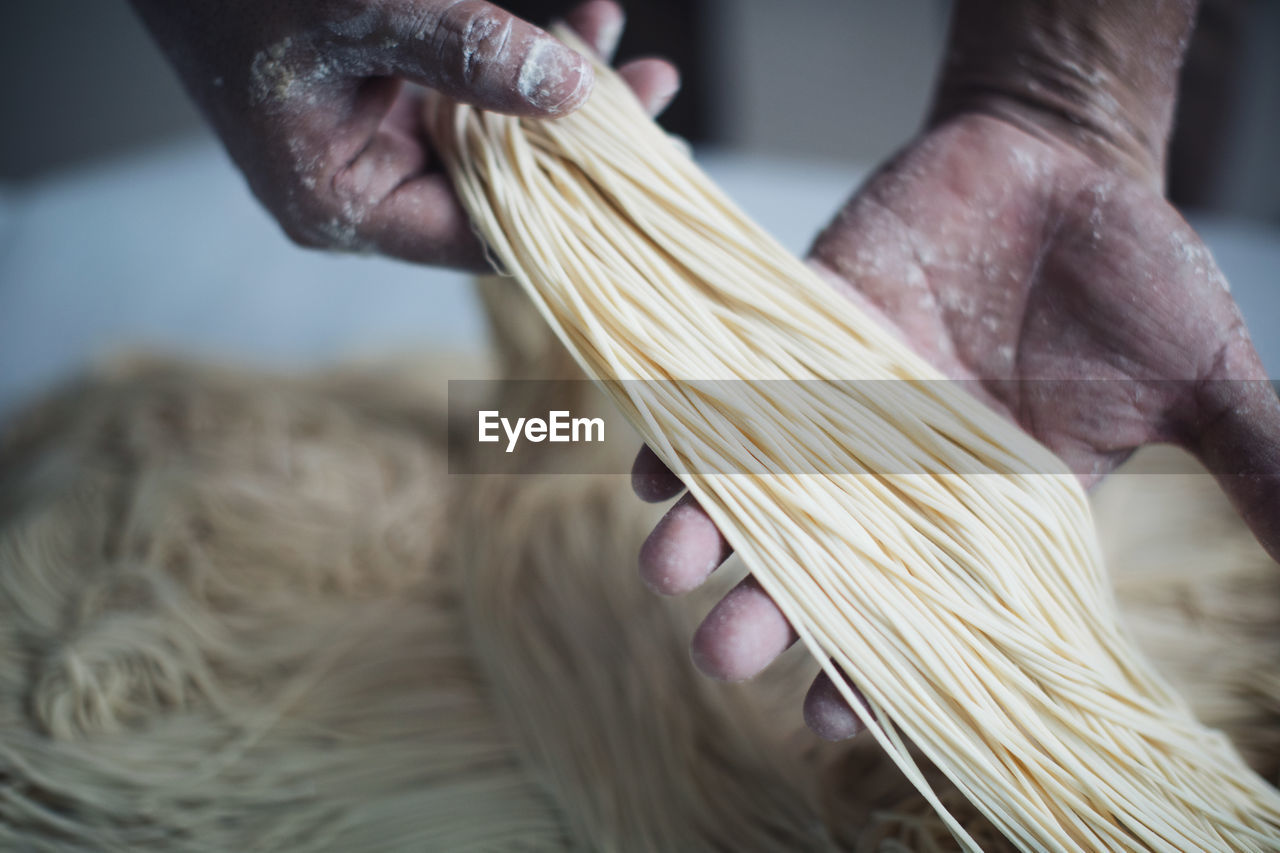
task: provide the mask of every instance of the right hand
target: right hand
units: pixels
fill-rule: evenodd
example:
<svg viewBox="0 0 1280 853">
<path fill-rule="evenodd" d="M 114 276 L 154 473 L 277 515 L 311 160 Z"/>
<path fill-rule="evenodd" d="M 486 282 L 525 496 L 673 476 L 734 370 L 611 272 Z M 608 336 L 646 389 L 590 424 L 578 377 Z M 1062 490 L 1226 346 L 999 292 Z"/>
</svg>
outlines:
<svg viewBox="0 0 1280 853">
<path fill-rule="evenodd" d="M 1270 555 L 1280 560 L 1280 406 L 1223 277 L 1208 250 L 1163 194 L 1164 154 L 1181 56 L 1194 12 L 1193 3 L 1055 4 L 1019 0 L 962 0 L 933 114 L 922 134 L 876 172 L 815 242 L 810 260 L 814 268 L 869 315 L 895 329 L 916 351 L 1060 456 L 1090 487 L 1146 443 L 1177 442 L 1205 462 Z M 692 657 L 707 676 L 733 682 L 753 677 L 798 638 L 792 626 L 755 578 L 747 577 L 714 607 L 693 636 Z M 732 552 L 727 541 L 692 495 L 685 494 L 655 528 L 641 550 L 641 575 L 654 591 L 675 596 L 697 588 Z M 862 723 L 825 674 L 816 680 L 805 701 L 805 719 L 817 733 L 832 740 L 854 735 Z M 676 497 L 685 486 L 646 448 L 637 459 L 633 483 L 640 497 L 655 501 Z M 1094 45 L 1062 34 L 1107 35 Z M 1073 86 L 1081 74 L 1094 83 Z"/>
<path fill-rule="evenodd" d="M 593 79 L 590 63 L 546 32 L 480 0 L 132 0 L 261 201 L 295 242 L 308 247 L 377 252 L 416 262 L 472 269 L 484 269 L 483 251 L 445 175 L 435 165 L 421 121 L 419 97 L 407 83 L 428 87 L 480 108 L 513 115 L 552 118 L 574 111 L 590 95 Z M 622 11 L 611 0 L 591 0 L 574 9 L 568 23 L 603 56 L 611 54 L 622 28 Z M 646 106 L 656 113 L 674 96 L 679 80 L 673 67 L 658 60 L 640 60 L 621 70 Z"/>
</svg>

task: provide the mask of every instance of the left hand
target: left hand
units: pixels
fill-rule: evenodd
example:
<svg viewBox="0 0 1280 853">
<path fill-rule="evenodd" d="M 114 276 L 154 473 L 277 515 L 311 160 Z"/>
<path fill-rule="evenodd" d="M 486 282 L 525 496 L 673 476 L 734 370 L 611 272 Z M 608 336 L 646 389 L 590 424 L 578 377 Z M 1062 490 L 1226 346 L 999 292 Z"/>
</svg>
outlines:
<svg viewBox="0 0 1280 853">
<path fill-rule="evenodd" d="M 590 63 L 548 33 L 483 0 L 131 0 L 246 178 L 253 192 L 293 241 L 306 247 L 375 252 L 419 263 L 479 270 L 487 268 L 484 253 L 422 126 L 420 86 L 489 111 L 551 119 L 574 111 L 590 94 L 593 78 Z M 612 0 L 588 0 L 570 13 L 568 23 L 603 56 L 610 54 L 622 29 L 622 11 Z M 619 69 L 644 103 L 657 112 L 675 94 L 678 77 L 670 64 L 648 58 Z"/>
</svg>

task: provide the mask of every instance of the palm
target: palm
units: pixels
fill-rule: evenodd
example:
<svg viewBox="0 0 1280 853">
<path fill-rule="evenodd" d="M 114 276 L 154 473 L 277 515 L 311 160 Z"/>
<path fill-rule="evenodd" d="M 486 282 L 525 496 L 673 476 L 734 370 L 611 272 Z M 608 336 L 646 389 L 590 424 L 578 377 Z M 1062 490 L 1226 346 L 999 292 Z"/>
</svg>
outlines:
<svg viewBox="0 0 1280 853">
<path fill-rule="evenodd" d="M 817 241 L 813 259 L 857 300 L 877 310 L 948 377 L 973 381 L 973 389 L 1055 451 L 1089 484 L 1108 472 L 1144 442 L 1177 439 L 1178 422 L 1195 411 L 1197 383 L 1221 368 L 1224 362 L 1252 357 L 1239 314 L 1214 263 L 1195 234 L 1153 187 L 1097 164 L 1075 149 L 1049 142 L 989 117 L 965 116 L 930 132 L 879 171 Z"/>
</svg>

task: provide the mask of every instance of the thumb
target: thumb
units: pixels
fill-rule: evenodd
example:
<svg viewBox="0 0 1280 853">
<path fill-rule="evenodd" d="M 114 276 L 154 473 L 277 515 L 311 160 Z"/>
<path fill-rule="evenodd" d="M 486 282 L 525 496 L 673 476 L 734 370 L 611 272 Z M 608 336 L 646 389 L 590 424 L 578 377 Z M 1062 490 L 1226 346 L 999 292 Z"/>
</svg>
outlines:
<svg viewBox="0 0 1280 853">
<path fill-rule="evenodd" d="M 1216 378 L 1201 384 L 1198 396 L 1199 410 L 1205 413 L 1185 443 L 1215 477 L 1237 510 L 1269 554 L 1280 562 L 1280 399 L 1270 380 Z M 1251 346 L 1247 355 L 1257 368 L 1245 375 L 1263 376 L 1261 366 Z"/>
<path fill-rule="evenodd" d="M 363 76 L 398 76 L 437 90 L 457 100 L 487 110 L 521 116 L 554 117 L 573 111 L 587 99 L 594 79 L 589 61 L 544 31 L 483 0 L 387 0 L 355 19 L 328 26 L 350 61 L 349 72 Z"/>
</svg>

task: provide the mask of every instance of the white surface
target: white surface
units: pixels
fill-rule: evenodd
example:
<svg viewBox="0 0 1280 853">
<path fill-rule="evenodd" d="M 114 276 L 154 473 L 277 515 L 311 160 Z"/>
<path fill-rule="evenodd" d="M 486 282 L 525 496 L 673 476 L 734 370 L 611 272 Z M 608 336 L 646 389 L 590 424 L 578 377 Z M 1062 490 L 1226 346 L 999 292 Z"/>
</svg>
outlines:
<svg viewBox="0 0 1280 853">
<path fill-rule="evenodd" d="M 214 142 L 201 140 L 102 165 L 17 191 L 0 187 L 0 412 L 95 359 L 118 351 L 149 348 L 276 366 L 304 365 L 395 351 L 466 345 L 478 341 L 483 327 L 465 276 L 378 259 L 311 252 L 294 247 L 260 208 Z M 748 212 L 798 254 L 857 184 L 861 173 L 846 167 L 714 155 L 702 160 L 710 172 Z M 1280 314 L 1280 232 L 1220 222 L 1203 222 L 1198 225 L 1232 283 L 1272 377 L 1280 375 L 1280 349 L 1276 321 Z"/>
<path fill-rule="evenodd" d="M 10 217 L 0 243 L 0 408 L 82 365 L 86 360 L 126 348 L 156 348 L 290 366 L 379 349 L 384 345 L 446 343 L 475 336 L 478 327 L 462 277 L 381 260 L 308 252 L 294 247 L 253 200 L 237 173 L 213 143 L 200 142 L 117 162 L 34 186 L 11 200 Z"/>
</svg>

